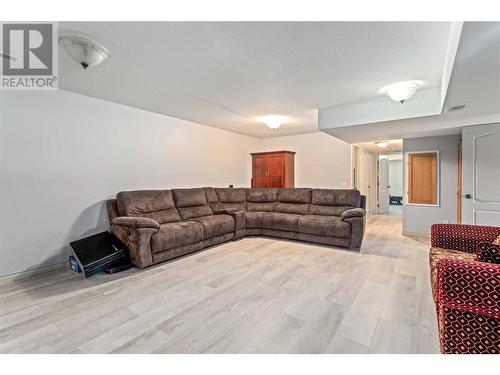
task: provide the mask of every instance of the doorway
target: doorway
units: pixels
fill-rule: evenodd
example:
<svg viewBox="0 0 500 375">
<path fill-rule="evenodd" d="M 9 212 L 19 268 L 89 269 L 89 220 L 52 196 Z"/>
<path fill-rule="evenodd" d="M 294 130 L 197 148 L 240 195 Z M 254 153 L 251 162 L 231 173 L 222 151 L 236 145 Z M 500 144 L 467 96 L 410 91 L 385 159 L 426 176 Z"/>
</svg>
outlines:
<svg viewBox="0 0 500 375">
<path fill-rule="evenodd" d="M 393 152 L 395 153 L 379 154 L 378 157 L 378 206 L 378 214 L 402 215 L 403 193 L 403 161 L 402 152 Z"/>
<path fill-rule="evenodd" d="M 403 153 L 402 155 L 403 144 L 402 139 L 394 139 L 396 140 L 377 141 L 353 144 L 352 162 L 353 168 L 353 187 L 359 190 L 367 199 L 367 215 L 389 214 L 402 216 L 403 176 Z"/>
</svg>

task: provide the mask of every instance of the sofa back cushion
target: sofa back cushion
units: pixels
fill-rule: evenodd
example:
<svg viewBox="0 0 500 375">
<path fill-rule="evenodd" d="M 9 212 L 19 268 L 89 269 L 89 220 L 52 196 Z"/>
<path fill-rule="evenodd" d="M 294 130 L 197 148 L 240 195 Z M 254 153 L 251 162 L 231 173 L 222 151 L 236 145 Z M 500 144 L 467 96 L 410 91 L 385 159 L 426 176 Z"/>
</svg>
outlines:
<svg viewBox="0 0 500 375">
<path fill-rule="evenodd" d="M 256 188 L 252 189 L 246 189 L 247 211 L 262 211 L 273 212 L 279 194 L 279 190 L 274 188 Z"/>
<path fill-rule="evenodd" d="M 275 211 L 278 212 L 296 214 L 308 214 L 311 198 L 312 189 L 306 188 L 284 188 L 279 190 L 278 197 L 278 201 L 275 206 Z"/>
<path fill-rule="evenodd" d="M 245 188 L 215 188 L 215 193 L 216 191 L 218 201 L 221 202 L 224 208 L 235 209 L 246 211 L 246 195 Z"/>
<path fill-rule="evenodd" d="M 186 220 L 197 217 L 213 215 L 213 212 L 208 204 L 204 188 L 193 188 L 191 189 L 174 189 L 172 190 L 174 201 L 182 220 Z"/>
<path fill-rule="evenodd" d="M 208 205 L 209 204 L 218 202 L 217 194 L 216 193 L 214 188 L 212 187 L 203 187 L 205 188 L 201 188 L 204 190 Z"/>
<path fill-rule="evenodd" d="M 360 203 L 360 191 L 353 189 L 313 189 L 312 193 L 311 204 L 309 210 L 309 214 L 316 215 L 327 215 L 340 216 L 346 210 L 359 207 Z"/>
<path fill-rule="evenodd" d="M 171 190 L 140 190 L 138 191 L 126 191 L 118 193 L 116 199 L 119 214 L 122 216 L 145 217 L 156 220 L 160 224 L 180 221 L 181 218 L 175 206 Z"/>
</svg>

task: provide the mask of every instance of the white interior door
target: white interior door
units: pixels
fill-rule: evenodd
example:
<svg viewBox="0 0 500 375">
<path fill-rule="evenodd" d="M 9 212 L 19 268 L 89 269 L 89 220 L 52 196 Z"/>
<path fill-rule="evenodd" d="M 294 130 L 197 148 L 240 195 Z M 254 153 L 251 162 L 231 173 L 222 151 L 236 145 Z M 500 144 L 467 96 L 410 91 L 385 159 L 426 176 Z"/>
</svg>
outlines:
<svg viewBox="0 0 500 375">
<path fill-rule="evenodd" d="M 388 183 L 389 179 L 389 175 L 388 160 L 386 159 L 379 159 L 378 188 L 379 195 L 378 204 L 378 214 L 388 213 L 389 209 L 389 187 Z"/>
<path fill-rule="evenodd" d="M 500 124 L 492 124 L 490 125 L 472 126 L 463 128 L 462 155 L 463 186 L 462 191 L 462 222 L 466 224 L 487 225 L 500 226 Z"/>
</svg>

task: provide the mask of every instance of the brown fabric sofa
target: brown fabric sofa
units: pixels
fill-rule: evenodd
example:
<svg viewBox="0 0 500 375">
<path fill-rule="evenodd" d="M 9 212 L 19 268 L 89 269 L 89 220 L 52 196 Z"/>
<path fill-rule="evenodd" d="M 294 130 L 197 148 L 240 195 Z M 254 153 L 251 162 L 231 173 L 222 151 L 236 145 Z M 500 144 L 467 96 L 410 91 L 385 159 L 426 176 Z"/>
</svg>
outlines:
<svg viewBox="0 0 500 375">
<path fill-rule="evenodd" d="M 248 235 L 258 235 L 278 237 L 357 249 L 361 246 L 365 228 L 365 197 L 360 195 L 359 190 L 349 189 L 326 189 L 292 188 L 279 189 L 219 188 L 206 187 L 187 189 L 127 191 L 116 194 L 116 198 L 106 202 L 112 232 L 129 247 L 132 264 L 141 268 L 196 251 L 206 247 Z"/>
</svg>

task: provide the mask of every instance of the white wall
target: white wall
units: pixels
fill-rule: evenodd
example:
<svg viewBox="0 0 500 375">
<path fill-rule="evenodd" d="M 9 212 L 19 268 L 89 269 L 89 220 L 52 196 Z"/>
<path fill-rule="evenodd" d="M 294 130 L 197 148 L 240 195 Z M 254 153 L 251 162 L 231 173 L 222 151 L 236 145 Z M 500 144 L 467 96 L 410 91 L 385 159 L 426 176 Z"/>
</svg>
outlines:
<svg viewBox="0 0 500 375">
<path fill-rule="evenodd" d="M 402 160 L 388 160 L 389 180 L 389 194 L 392 196 L 403 196 L 402 190 L 403 192 L 402 184 L 403 186 L 403 164 Z"/>
<path fill-rule="evenodd" d="M 338 188 L 347 188 L 351 187 L 351 145 L 334 137 L 321 132 L 303 134 L 263 139 L 259 141 L 259 151 L 287 150 L 296 152 L 295 159 L 295 187 Z"/>
<path fill-rule="evenodd" d="M 403 149 L 404 153 L 411 151 L 422 151 L 439 150 L 439 165 L 440 177 L 439 182 L 440 186 L 439 197 L 439 207 L 403 205 L 403 232 L 414 233 L 430 233 L 430 228 L 432 224 L 446 221 L 450 223 L 456 223 L 457 219 L 457 201 L 458 173 L 458 154 L 457 147 L 460 141 L 461 135 L 403 139 Z M 405 187 L 407 183 L 406 179 L 406 166 L 404 166 L 403 176 L 404 176 L 403 192 L 407 190 Z"/>
<path fill-rule="evenodd" d="M 0 254 L 0 276 L 65 261 L 68 253 L 68 242 L 89 234 L 108 229 L 104 199 L 112 197 L 119 191 L 131 189 L 212 186 L 249 186 L 251 174 L 251 161 L 249 153 L 257 150 L 257 139 L 156 114 L 60 90 L 53 92 L 0 92 Z M 309 177 L 300 171 L 300 178 Z M 303 166 L 300 155 L 298 165 Z"/>
</svg>

